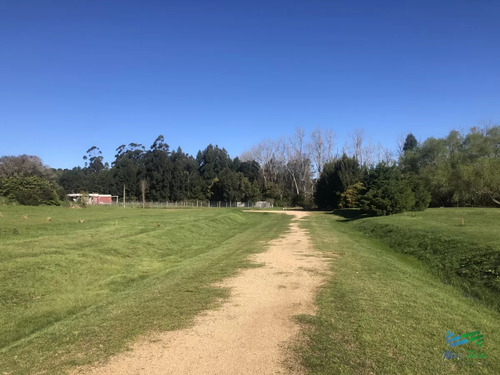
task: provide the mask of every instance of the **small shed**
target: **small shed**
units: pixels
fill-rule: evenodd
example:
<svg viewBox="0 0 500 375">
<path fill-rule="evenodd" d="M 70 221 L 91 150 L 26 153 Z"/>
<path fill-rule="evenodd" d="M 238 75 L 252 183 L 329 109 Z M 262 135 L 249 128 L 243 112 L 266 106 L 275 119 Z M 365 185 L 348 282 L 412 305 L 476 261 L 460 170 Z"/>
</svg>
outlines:
<svg viewBox="0 0 500 375">
<path fill-rule="evenodd" d="M 256 201 L 254 207 L 257 208 L 272 208 L 273 206 L 273 204 L 271 202 L 267 201 Z"/>
<path fill-rule="evenodd" d="M 118 203 L 118 196 L 113 196 L 109 194 L 99 194 L 95 193 L 89 194 L 83 194 L 78 193 L 74 194 L 68 194 L 68 197 L 75 202 L 80 198 L 85 199 L 87 204 L 96 205 L 110 205 L 114 202 Z"/>
</svg>

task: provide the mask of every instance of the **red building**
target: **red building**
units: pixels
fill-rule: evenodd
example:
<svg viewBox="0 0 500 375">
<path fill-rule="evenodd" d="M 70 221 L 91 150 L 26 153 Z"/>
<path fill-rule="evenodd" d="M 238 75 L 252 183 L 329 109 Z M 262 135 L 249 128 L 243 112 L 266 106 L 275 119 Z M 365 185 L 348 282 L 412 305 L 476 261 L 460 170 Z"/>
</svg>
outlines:
<svg viewBox="0 0 500 375">
<path fill-rule="evenodd" d="M 76 202 L 77 200 L 83 196 L 86 201 L 87 204 L 100 205 L 111 205 L 113 202 L 113 198 L 115 198 L 115 202 L 119 201 L 118 200 L 118 196 L 113 196 L 109 194 L 97 194 L 93 193 L 93 194 L 84 195 L 77 193 L 79 194 L 68 194 L 68 197 L 72 200 Z"/>
</svg>

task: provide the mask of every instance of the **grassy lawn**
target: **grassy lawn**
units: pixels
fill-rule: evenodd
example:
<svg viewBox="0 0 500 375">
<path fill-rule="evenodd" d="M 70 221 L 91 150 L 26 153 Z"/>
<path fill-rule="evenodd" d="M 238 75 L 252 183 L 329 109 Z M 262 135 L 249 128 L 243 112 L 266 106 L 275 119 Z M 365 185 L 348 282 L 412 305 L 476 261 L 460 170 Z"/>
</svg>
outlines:
<svg viewBox="0 0 500 375">
<path fill-rule="evenodd" d="M 490 247 L 498 250 L 498 210 L 469 210 L 435 209 L 421 213 L 349 221 L 342 217 L 324 213 L 314 213 L 305 224 L 310 232 L 316 247 L 322 251 L 338 254 L 331 265 L 332 275 L 317 298 L 319 309 L 317 317 L 300 316 L 299 320 L 304 323 L 305 342 L 297 350 L 304 364 L 311 374 L 426 374 L 446 373 L 467 374 L 500 374 L 500 314 L 495 308 L 464 295 L 463 290 L 453 285 L 444 283 L 430 265 L 391 248 L 380 240 L 371 238 L 359 230 L 363 227 L 366 233 L 370 221 L 375 225 L 398 225 L 409 230 L 398 233 L 401 237 L 413 230 L 426 232 L 431 236 L 456 237 L 482 248 Z M 481 348 L 471 343 L 450 349 L 445 338 L 448 329 L 458 335 L 478 330 L 484 335 L 484 343 Z M 465 355 L 461 360 L 442 360 L 445 351 Z M 482 359 L 467 359 L 470 351 L 487 355 Z M 465 216 L 465 226 L 461 227 L 461 216 Z"/>
<path fill-rule="evenodd" d="M 374 238 L 378 238 L 393 249 L 399 252 L 411 255 L 426 264 L 432 272 L 444 282 L 460 288 L 464 294 L 478 300 L 482 303 L 500 311 L 500 210 L 496 209 L 464 208 L 454 209 L 430 209 L 420 213 L 407 213 L 395 216 L 368 218 L 352 222 L 355 228 Z"/>
<path fill-rule="evenodd" d="M 263 242 L 278 237 L 287 227 L 290 219 L 287 215 L 253 214 L 231 209 L 147 210 L 112 207 L 90 207 L 83 210 L 55 207 L 0 207 L 0 374 L 62 374 L 72 366 L 95 362 L 124 349 L 133 338 L 152 330 L 171 330 L 188 326 L 196 314 L 205 309 L 215 306 L 226 294 L 226 290 L 210 287 L 212 283 L 235 273 L 238 268 L 252 266 L 246 259 L 247 255 L 264 250 Z"/>
</svg>

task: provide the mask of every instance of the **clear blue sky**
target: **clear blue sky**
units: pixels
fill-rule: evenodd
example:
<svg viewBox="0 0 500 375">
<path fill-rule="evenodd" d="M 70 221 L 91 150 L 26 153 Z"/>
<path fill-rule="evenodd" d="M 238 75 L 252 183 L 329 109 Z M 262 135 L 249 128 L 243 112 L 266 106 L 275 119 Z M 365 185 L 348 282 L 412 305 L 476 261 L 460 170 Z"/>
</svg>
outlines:
<svg viewBox="0 0 500 375">
<path fill-rule="evenodd" d="M 169 145 L 194 155 L 210 143 L 225 147 L 233 158 L 265 138 L 275 139 L 291 135 L 298 126 L 308 133 L 317 127 L 334 130 L 339 148 L 355 128 L 364 128 L 366 137 L 395 149 L 398 136 L 412 132 L 421 140 L 431 136 L 442 137 L 452 129 L 466 130 L 484 120 L 500 123 L 500 0 L 375 1 L 297 0 L 230 1 L 68 0 L 5 0 L 0 2 L 0 155 L 34 154 L 40 156 L 46 164 L 56 168 L 70 168 L 83 164 L 82 156 L 93 144 L 102 150 L 106 161 L 112 162 L 116 147 L 133 142 L 150 146 L 159 134 L 163 134 Z"/>
</svg>

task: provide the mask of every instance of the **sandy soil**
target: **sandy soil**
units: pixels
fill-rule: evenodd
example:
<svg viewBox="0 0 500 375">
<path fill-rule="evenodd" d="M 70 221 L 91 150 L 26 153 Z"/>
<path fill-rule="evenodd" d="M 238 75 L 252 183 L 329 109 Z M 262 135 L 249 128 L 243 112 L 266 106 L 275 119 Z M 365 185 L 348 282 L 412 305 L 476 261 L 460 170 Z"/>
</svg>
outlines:
<svg viewBox="0 0 500 375">
<path fill-rule="evenodd" d="M 237 276 L 224 281 L 221 286 L 231 288 L 231 296 L 220 308 L 207 312 L 196 318 L 194 326 L 187 329 L 150 335 L 133 344 L 130 351 L 119 354 L 101 366 L 80 368 L 75 374 L 143 375 L 168 374 L 292 374 L 301 373 L 299 368 L 290 355 L 289 350 L 299 331 L 299 326 L 292 317 L 298 314 L 315 314 L 314 299 L 316 290 L 323 280 L 327 267 L 327 260 L 313 250 L 306 231 L 300 228 L 298 221 L 309 214 L 305 212 L 284 212 L 295 217 L 287 233 L 281 238 L 270 242 L 268 250 L 251 258 L 256 262 L 263 263 L 263 267 L 242 270 Z"/>
</svg>

